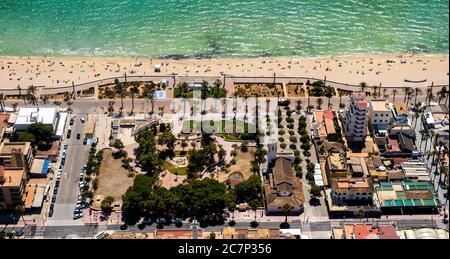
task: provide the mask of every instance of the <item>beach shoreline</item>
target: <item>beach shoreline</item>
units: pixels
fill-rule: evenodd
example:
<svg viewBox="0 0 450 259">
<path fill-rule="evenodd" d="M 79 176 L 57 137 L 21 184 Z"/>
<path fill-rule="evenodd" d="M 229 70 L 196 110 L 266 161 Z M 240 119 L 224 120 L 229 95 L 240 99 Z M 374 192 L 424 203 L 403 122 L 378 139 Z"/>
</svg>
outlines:
<svg viewBox="0 0 450 259">
<path fill-rule="evenodd" d="M 0 89 L 14 89 L 31 85 L 51 87 L 60 87 L 75 84 L 90 82 L 101 79 L 128 75 L 171 75 L 199 77 L 215 76 L 219 77 L 225 74 L 231 76 L 274 77 L 297 77 L 326 78 L 332 81 L 351 84 L 357 84 L 365 82 L 371 85 L 383 84 L 388 87 L 397 86 L 404 83 L 404 80 L 419 81 L 426 80 L 428 84 L 448 85 L 449 53 L 380 53 L 376 54 L 351 55 L 319 57 L 273 57 L 190 59 L 162 59 L 147 57 L 107 57 L 63 56 L 59 57 L 41 56 L 0 56 Z M 155 65 L 161 65 L 161 70 L 158 74 L 154 70 Z"/>
</svg>

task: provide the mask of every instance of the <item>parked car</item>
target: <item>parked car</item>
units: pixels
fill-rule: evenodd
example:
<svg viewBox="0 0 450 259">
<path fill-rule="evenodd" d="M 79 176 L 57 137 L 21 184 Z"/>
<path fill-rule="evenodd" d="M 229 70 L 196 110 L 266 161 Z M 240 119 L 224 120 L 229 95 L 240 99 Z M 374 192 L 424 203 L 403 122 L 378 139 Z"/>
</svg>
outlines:
<svg viewBox="0 0 450 259">
<path fill-rule="evenodd" d="M 84 123 L 85 121 L 84 117 L 80 117 L 81 122 Z"/>
<path fill-rule="evenodd" d="M 81 212 L 77 213 L 74 213 L 74 215 L 73 219 L 75 220 L 81 218 L 83 215 L 83 213 Z"/>
<path fill-rule="evenodd" d="M 64 150 L 67 150 L 68 148 L 68 144 L 64 144 Z"/>
<path fill-rule="evenodd" d="M 79 132 L 77 135 L 77 136 L 78 141 L 81 137 L 81 134 Z"/>
<path fill-rule="evenodd" d="M 166 223 L 166 219 L 164 218 L 158 218 L 156 221 L 157 224 L 160 225 L 165 224 Z"/>
<path fill-rule="evenodd" d="M 86 145 L 87 144 L 87 140 L 86 137 L 83 141 L 83 145 Z"/>
<path fill-rule="evenodd" d="M 57 196 L 55 195 L 52 196 L 52 201 L 50 202 L 55 203 L 56 201 Z"/>
<path fill-rule="evenodd" d="M 152 223 L 152 222 L 151 218 L 147 217 L 145 217 L 142 222 L 142 224 L 147 225 L 151 225 Z"/>
<path fill-rule="evenodd" d="M 72 117 L 70 120 L 70 125 L 71 127 L 74 123 L 74 119 Z"/>
<path fill-rule="evenodd" d="M 60 183 L 60 182 L 58 179 L 55 183 L 55 187 L 58 188 Z"/>
<path fill-rule="evenodd" d="M 54 208 L 55 207 L 51 206 L 55 204 L 51 204 L 50 207 L 48 216 L 51 217 L 53 216 Z"/>
<path fill-rule="evenodd" d="M 56 186 L 53 193 L 53 195 L 57 195 L 58 191 L 58 189 Z"/>
</svg>

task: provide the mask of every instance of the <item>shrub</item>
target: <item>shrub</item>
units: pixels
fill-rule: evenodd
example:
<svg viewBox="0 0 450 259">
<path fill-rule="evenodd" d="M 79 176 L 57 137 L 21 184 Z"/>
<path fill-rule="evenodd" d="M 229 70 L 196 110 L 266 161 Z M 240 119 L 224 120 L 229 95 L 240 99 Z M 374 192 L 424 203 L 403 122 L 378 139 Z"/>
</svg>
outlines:
<svg viewBox="0 0 450 259">
<path fill-rule="evenodd" d="M 287 147 L 286 143 L 281 143 L 280 146 L 283 150 L 284 149 Z"/>
<path fill-rule="evenodd" d="M 297 137 L 293 136 L 289 136 L 291 137 L 289 139 L 291 143 L 297 143 L 298 142 Z"/>
</svg>

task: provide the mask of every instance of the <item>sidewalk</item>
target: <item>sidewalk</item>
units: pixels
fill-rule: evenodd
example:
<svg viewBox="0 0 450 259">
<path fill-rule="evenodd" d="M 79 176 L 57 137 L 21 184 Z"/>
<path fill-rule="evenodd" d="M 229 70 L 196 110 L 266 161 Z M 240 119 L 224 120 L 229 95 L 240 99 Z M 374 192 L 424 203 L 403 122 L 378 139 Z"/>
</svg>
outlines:
<svg viewBox="0 0 450 259">
<path fill-rule="evenodd" d="M 83 214 L 84 215 L 82 220 L 84 224 L 96 224 L 100 225 L 117 224 L 122 224 L 122 213 L 120 212 L 112 212 L 109 216 L 105 217 L 103 216 L 101 211 L 97 211 L 89 209 L 86 209 Z"/>
</svg>

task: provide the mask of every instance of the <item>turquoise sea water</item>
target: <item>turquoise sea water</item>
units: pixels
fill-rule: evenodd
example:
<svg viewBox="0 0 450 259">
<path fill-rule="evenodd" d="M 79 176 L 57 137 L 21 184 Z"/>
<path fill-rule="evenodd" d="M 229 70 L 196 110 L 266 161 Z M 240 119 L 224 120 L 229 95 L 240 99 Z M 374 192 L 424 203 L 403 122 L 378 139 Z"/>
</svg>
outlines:
<svg viewBox="0 0 450 259">
<path fill-rule="evenodd" d="M 449 53 L 449 0 L 443 0 L 0 0 L 0 55 L 50 55 L 137 56 L 225 57 L 286 56 L 300 56 L 305 57 L 347 54 L 382 53 L 414 51 L 432 53 Z"/>
</svg>

